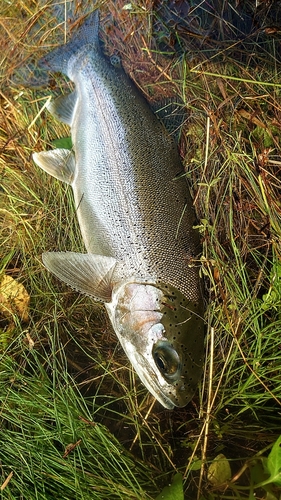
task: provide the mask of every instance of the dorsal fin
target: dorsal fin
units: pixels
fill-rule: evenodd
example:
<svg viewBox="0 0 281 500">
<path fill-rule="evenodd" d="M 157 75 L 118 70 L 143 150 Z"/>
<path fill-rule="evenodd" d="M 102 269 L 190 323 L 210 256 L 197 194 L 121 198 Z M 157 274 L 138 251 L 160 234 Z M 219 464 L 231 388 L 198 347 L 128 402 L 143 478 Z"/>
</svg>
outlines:
<svg viewBox="0 0 281 500">
<path fill-rule="evenodd" d="M 188 115 L 184 102 L 178 98 L 168 98 L 158 102 L 151 103 L 150 106 L 155 115 L 160 119 L 168 133 L 173 136 L 176 142 L 178 143 L 180 138 L 182 125 L 183 125 Z"/>
</svg>

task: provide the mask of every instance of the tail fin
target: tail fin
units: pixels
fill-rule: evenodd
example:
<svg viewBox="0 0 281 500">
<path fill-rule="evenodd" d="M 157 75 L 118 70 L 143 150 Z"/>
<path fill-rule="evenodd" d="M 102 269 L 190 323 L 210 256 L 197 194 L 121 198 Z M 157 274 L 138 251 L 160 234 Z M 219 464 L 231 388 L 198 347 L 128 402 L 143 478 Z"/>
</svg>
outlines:
<svg viewBox="0 0 281 500">
<path fill-rule="evenodd" d="M 98 29 L 99 27 L 99 11 L 97 10 L 88 15 L 81 27 L 77 30 L 68 43 L 55 49 L 40 59 L 38 64 L 39 68 L 49 71 L 61 72 L 69 76 L 68 73 L 68 63 L 70 58 L 84 46 L 89 45 L 95 50 L 99 49 Z"/>
</svg>

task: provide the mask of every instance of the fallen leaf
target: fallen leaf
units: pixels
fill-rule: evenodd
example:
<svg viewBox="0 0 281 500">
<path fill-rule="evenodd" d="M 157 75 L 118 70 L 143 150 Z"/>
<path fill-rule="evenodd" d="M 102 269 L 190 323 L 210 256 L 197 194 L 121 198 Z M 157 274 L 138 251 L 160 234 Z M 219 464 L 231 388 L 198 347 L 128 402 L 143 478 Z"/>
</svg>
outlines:
<svg viewBox="0 0 281 500">
<path fill-rule="evenodd" d="M 6 318 L 11 319 L 15 315 L 19 317 L 23 322 L 27 322 L 29 315 L 29 307 L 30 297 L 23 285 L 16 280 L 9 276 L 4 275 L 0 282 L 0 313 Z"/>
<path fill-rule="evenodd" d="M 215 457 L 213 461 L 210 465 L 208 471 L 207 477 L 209 482 L 214 486 L 221 486 L 231 479 L 231 470 L 229 462 L 223 454 L 220 454 Z"/>
<path fill-rule="evenodd" d="M 251 113 L 244 109 L 240 109 L 239 111 L 238 109 L 238 114 L 239 114 L 246 119 L 256 125 L 264 129 L 266 129 L 267 128 L 265 124 L 254 115 L 256 114 Z"/>
</svg>

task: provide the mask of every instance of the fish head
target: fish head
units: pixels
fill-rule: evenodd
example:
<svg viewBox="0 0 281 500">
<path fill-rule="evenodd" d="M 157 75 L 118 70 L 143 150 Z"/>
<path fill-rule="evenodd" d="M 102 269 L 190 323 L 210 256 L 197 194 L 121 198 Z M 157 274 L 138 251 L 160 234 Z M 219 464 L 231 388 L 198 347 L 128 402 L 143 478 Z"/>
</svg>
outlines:
<svg viewBox="0 0 281 500">
<path fill-rule="evenodd" d="M 202 303 L 192 303 L 178 290 L 172 286 L 161 283 L 137 282 L 123 282 L 113 293 L 111 303 L 106 305 L 112 324 L 122 346 L 142 382 L 154 397 L 165 407 L 171 409 L 175 406 L 181 407 L 186 405 L 193 396 L 196 389 L 202 373 L 202 361 L 204 342 L 204 322 L 202 316 Z"/>
</svg>

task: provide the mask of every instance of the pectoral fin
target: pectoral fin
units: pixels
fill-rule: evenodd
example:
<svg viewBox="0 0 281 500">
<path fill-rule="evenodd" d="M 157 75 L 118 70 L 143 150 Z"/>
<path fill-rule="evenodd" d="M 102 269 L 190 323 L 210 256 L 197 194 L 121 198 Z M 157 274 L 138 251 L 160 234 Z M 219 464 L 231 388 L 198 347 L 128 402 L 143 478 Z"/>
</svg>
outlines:
<svg viewBox="0 0 281 500">
<path fill-rule="evenodd" d="M 73 180 L 75 171 L 75 157 L 73 152 L 67 149 L 58 148 L 53 150 L 40 152 L 38 153 L 33 153 L 33 159 L 36 164 L 45 171 L 54 177 L 66 183 L 71 184 Z"/>
<path fill-rule="evenodd" d="M 72 252 L 48 252 L 42 254 L 42 259 L 45 267 L 60 279 L 75 289 L 81 292 L 91 296 L 96 300 L 104 302 L 110 302 L 112 293 L 112 276 L 117 263 L 114 258 L 91 254 L 84 254 Z"/>
<path fill-rule="evenodd" d="M 47 106 L 48 111 L 56 118 L 61 121 L 71 126 L 73 120 L 75 105 L 76 107 L 77 97 L 76 93 L 75 91 L 69 94 L 61 96 L 53 100 L 51 100 Z"/>
</svg>

